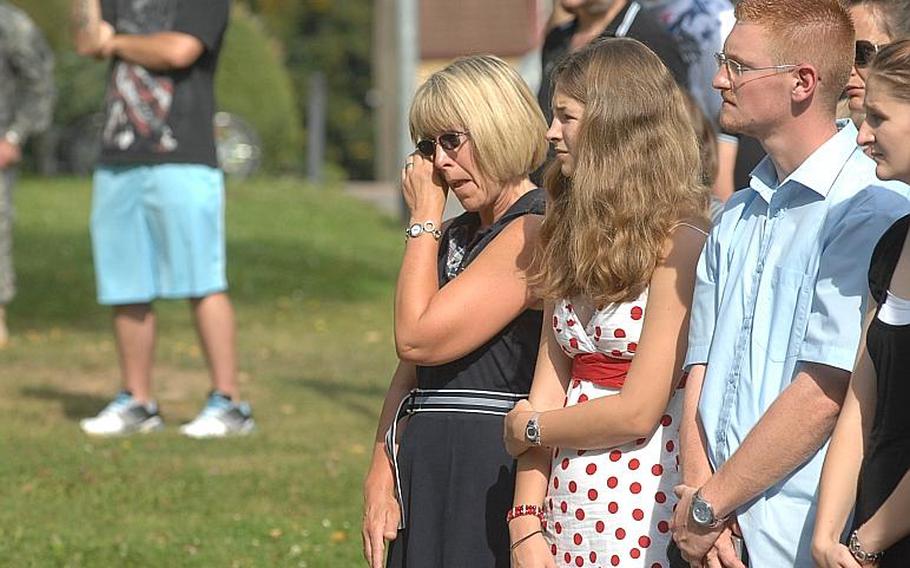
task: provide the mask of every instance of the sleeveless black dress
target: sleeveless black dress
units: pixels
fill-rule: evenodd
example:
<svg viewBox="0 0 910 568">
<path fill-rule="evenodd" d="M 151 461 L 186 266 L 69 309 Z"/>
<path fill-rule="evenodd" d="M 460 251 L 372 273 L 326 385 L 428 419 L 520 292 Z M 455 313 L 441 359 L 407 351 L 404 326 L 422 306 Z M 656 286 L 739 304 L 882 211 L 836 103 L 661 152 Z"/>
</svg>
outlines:
<svg viewBox="0 0 910 568">
<path fill-rule="evenodd" d="M 891 325 L 878 320 L 878 309 L 867 333 L 867 348 L 875 369 L 877 387 L 874 418 L 860 473 L 853 529 L 858 528 L 880 508 L 910 468 L 910 374 L 910 325 Z M 910 214 L 896 221 L 879 241 L 874 251 L 870 265 L 869 278 L 871 294 L 880 307 L 883 303 L 910 226 Z M 906 537 L 886 550 L 879 568 L 905 568 L 910 565 L 910 537 Z"/>
<path fill-rule="evenodd" d="M 451 413 L 425 413 L 412 416 L 402 434 L 398 455 L 406 526 L 389 545 L 388 566 L 418 568 L 508 568 L 510 561 L 508 528 L 504 517 L 512 505 L 516 463 L 507 453 L 502 441 L 503 417 L 477 414 Z M 417 368 L 418 389 L 471 389 L 515 393 L 529 393 L 539 344 L 542 315 L 540 310 L 526 310 L 484 345 L 462 358 L 443 365 Z M 441 286 L 454 278 L 514 219 L 527 214 L 544 214 L 544 191 L 537 189 L 523 195 L 494 225 L 479 231 L 480 219 L 476 213 L 465 213 L 453 220 L 445 232 L 439 254 L 439 277 Z M 480 311 L 472 317 L 484 318 Z"/>
</svg>

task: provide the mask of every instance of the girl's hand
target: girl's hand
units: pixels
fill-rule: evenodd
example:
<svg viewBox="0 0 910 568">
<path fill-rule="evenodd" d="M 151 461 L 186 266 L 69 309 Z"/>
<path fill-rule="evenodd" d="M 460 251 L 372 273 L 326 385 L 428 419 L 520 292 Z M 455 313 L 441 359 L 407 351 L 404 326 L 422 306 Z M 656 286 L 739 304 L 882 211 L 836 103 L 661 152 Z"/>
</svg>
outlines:
<svg viewBox="0 0 910 568">
<path fill-rule="evenodd" d="M 525 438 L 525 429 L 534 412 L 531 404 L 526 400 L 521 400 L 516 405 L 506 416 L 504 422 L 504 442 L 507 452 L 512 456 L 516 458 L 527 450 L 530 446 Z"/>
<path fill-rule="evenodd" d="M 511 551 L 511 564 L 512 568 L 555 568 L 556 565 L 550 548 L 543 534 L 539 533 L 522 542 Z"/>
<path fill-rule="evenodd" d="M 833 541 L 820 547 L 814 546 L 813 551 L 814 560 L 819 568 L 863 568 L 855 559 L 846 546 L 837 541 Z"/>
</svg>

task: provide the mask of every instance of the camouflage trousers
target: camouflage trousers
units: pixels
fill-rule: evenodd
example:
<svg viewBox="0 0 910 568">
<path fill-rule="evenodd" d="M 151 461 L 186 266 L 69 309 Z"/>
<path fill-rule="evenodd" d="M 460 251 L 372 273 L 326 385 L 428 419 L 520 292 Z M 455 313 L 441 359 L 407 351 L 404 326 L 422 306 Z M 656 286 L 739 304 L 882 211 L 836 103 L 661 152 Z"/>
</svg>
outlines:
<svg viewBox="0 0 910 568">
<path fill-rule="evenodd" d="M 0 305 L 4 305 L 10 302 L 15 294 L 15 276 L 13 264 L 12 247 L 13 232 L 12 230 L 14 213 L 12 196 L 14 176 L 13 172 L 0 170 Z"/>
</svg>

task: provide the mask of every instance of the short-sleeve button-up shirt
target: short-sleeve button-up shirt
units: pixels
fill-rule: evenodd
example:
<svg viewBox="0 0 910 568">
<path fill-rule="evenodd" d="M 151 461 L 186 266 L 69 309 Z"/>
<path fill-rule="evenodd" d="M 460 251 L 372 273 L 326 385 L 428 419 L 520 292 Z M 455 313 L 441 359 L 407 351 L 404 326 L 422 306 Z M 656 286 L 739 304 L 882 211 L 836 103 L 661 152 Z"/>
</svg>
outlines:
<svg viewBox="0 0 910 568">
<path fill-rule="evenodd" d="M 708 364 L 698 410 L 706 434 L 708 455 L 715 469 L 728 460 L 776 398 L 792 382 L 800 362 L 818 363 L 851 371 L 860 337 L 867 288 L 866 275 L 873 246 L 893 221 L 910 211 L 907 185 L 877 180 L 874 162 L 855 144 L 857 129 L 849 122 L 810 156 L 780 184 L 773 163 L 767 157 L 753 171 L 750 186 L 734 194 L 706 243 L 697 267 L 697 283 L 693 302 L 686 365 Z M 759 566 L 812 566 L 810 547 L 819 478 L 827 445 L 793 473 L 736 511 L 751 556 Z"/>
</svg>

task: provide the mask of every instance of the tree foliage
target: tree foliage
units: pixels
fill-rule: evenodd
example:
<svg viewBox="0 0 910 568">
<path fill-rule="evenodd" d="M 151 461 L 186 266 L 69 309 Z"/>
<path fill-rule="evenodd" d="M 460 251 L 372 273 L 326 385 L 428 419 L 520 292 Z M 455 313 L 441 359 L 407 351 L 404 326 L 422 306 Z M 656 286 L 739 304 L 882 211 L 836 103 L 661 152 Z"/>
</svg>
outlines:
<svg viewBox="0 0 910 568">
<path fill-rule="evenodd" d="M 268 169 L 290 170 L 300 168 L 302 151 L 302 133 L 300 116 L 296 104 L 297 96 L 290 76 L 282 63 L 282 54 L 278 44 L 269 38 L 262 24 L 243 7 L 238 5 L 232 10 L 232 20 L 225 39 L 216 80 L 216 89 L 219 108 L 238 114 L 253 124 L 262 140 L 264 163 Z"/>
<path fill-rule="evenodd" d="M 328 91 L 327 141 L 327 160 L 342 167 L 350 177 L 362 179 L 373 177 L 373 131 L 372 110 L 367 102 L 371 86 L 371 63 L 373 2 L 369 0 L 247 0 L 248 6 L 264 20 L 269 28 L 285 46 L 285 61 L 298 95 L 297 103 L 300 116 L 306 117 L 311 74 L 320 70 L 326 75 Z"/>
</svg>

